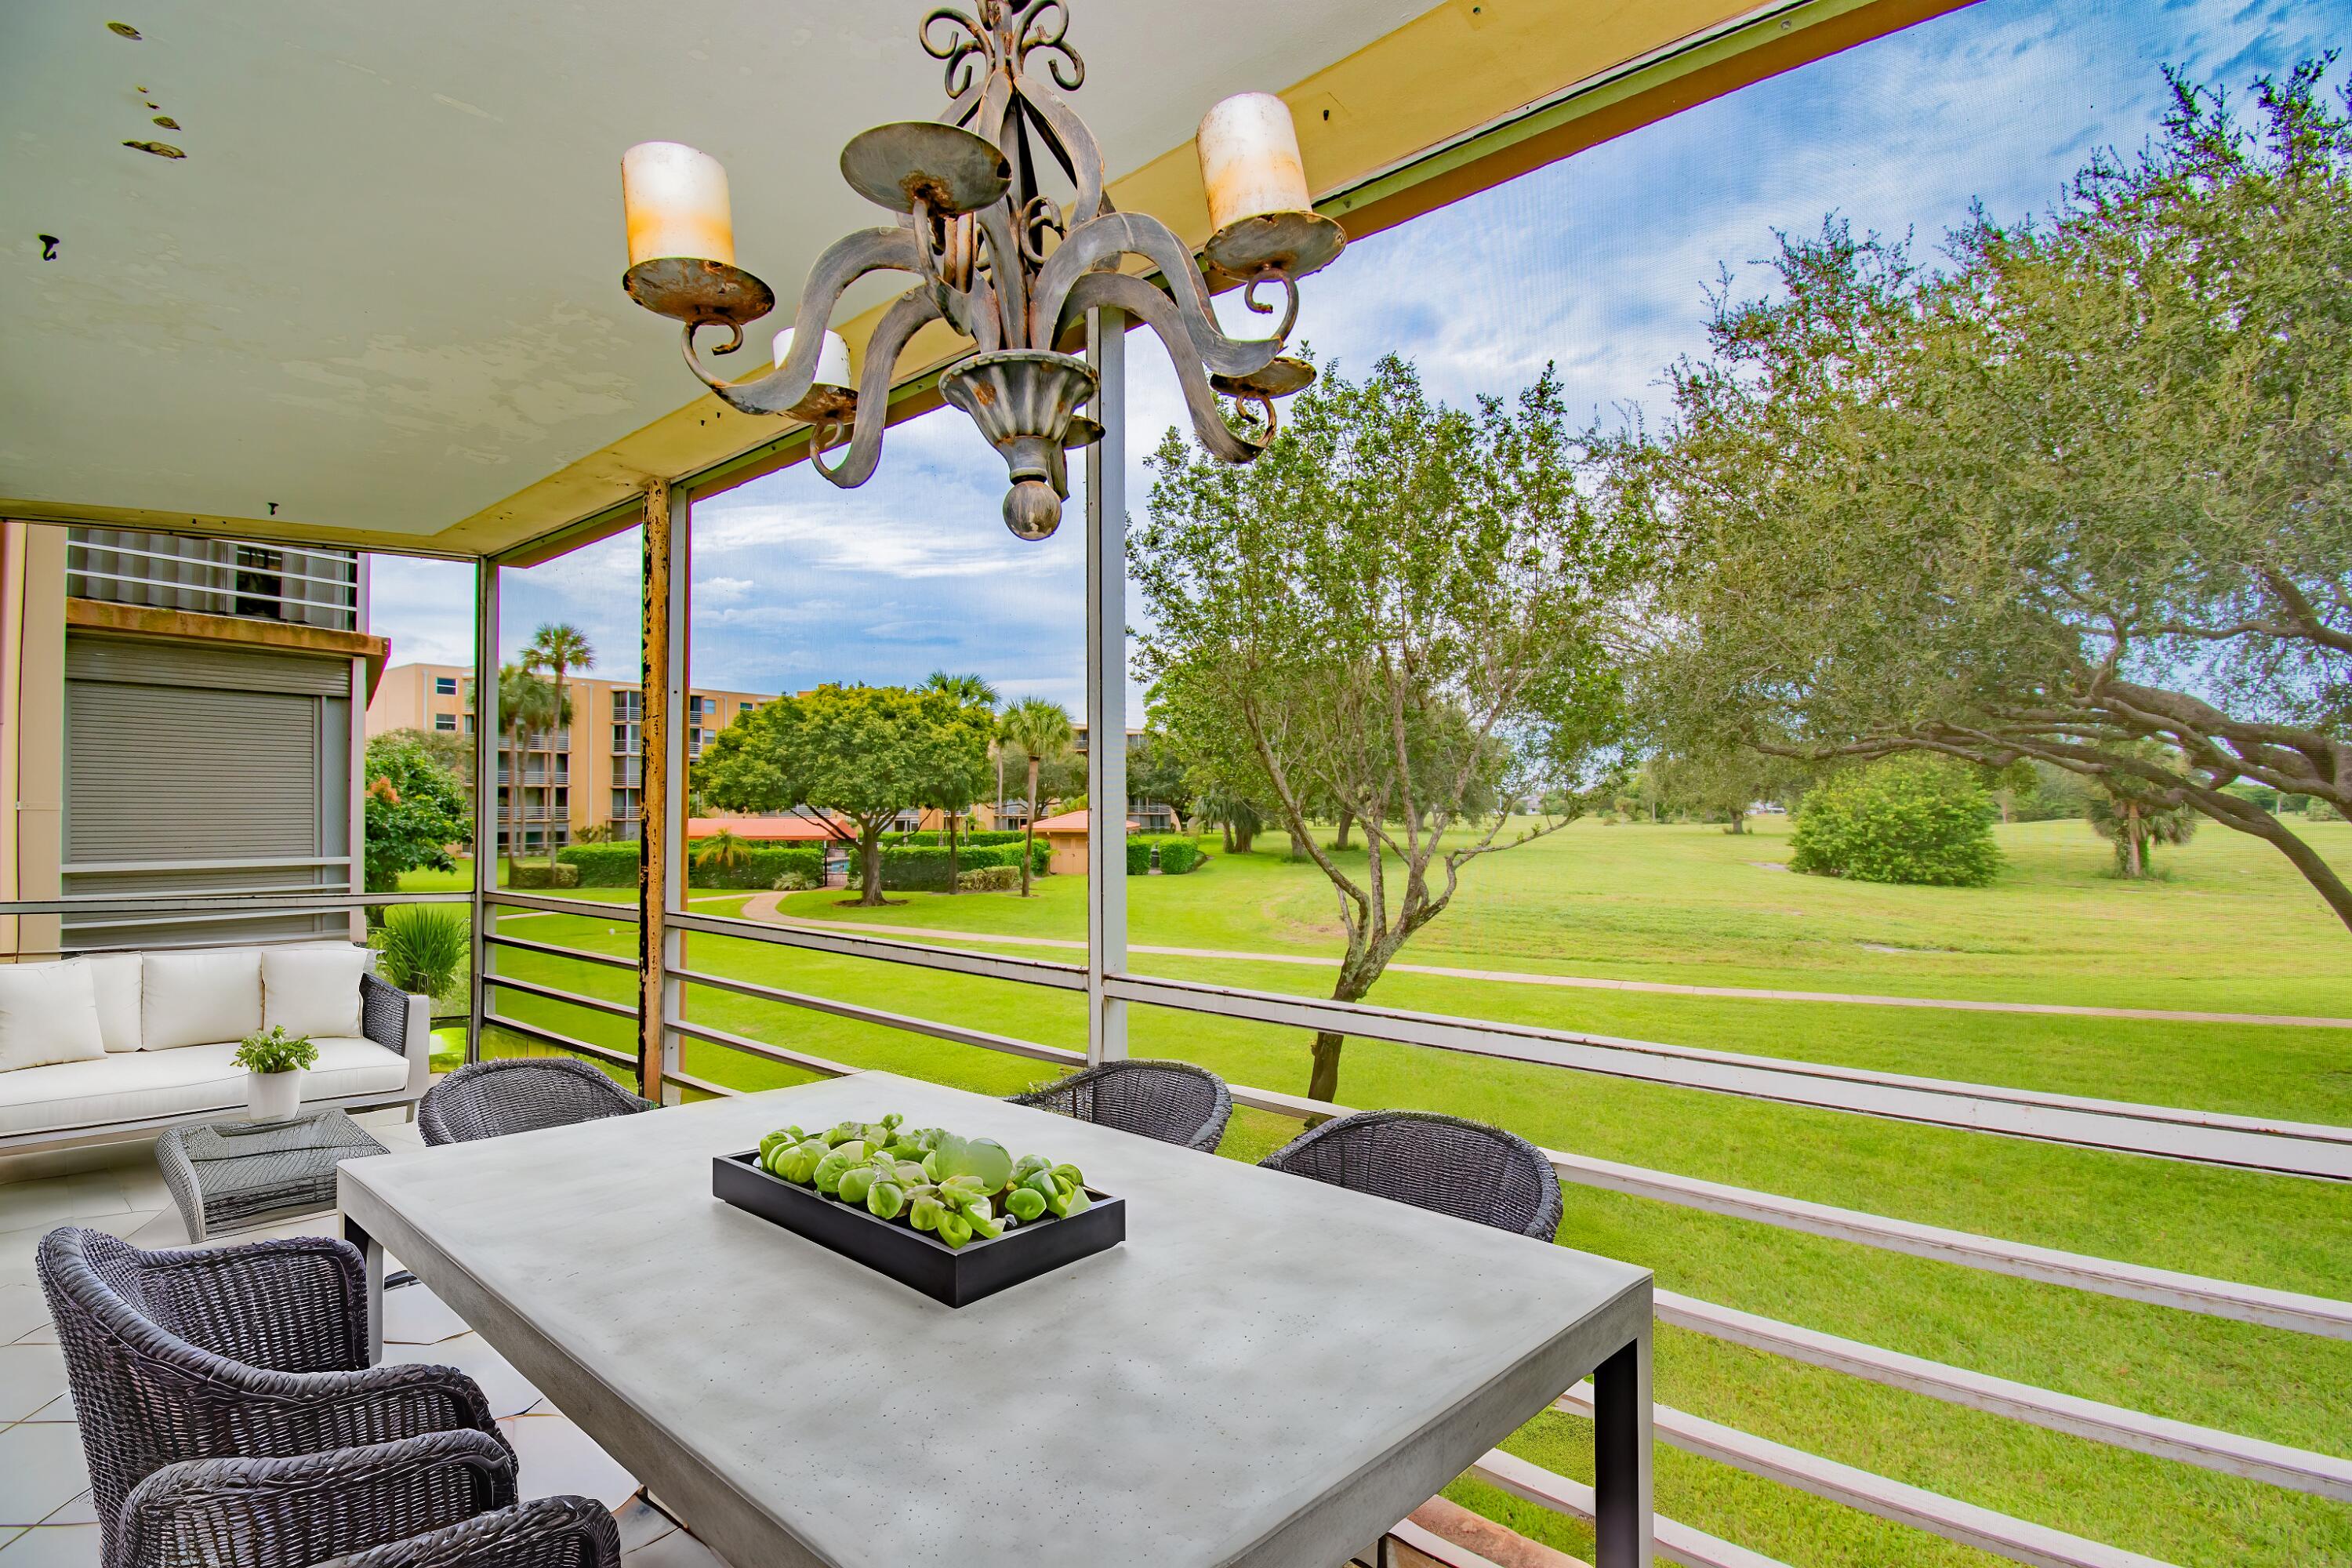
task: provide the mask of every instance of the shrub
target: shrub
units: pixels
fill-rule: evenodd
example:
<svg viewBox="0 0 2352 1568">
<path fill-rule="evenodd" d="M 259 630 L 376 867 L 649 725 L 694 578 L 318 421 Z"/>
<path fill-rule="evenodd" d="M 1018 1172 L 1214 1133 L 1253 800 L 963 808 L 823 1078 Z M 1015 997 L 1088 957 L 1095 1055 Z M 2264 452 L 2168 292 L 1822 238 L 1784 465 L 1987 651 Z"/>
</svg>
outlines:
<svg viewBox="0 0 2352 1568">
<path fill-rule="evenodd" d="M 767 890 L 785 888 L 788 882 L 794 886 L 818 886 L 824 879 L 824 852 L 821 847 L 794 846 L 739 849 L 725 865 L 689 861 L 688 881 L 692 888 Z"/>
<path fill-rule="evenodd" d="M 516 862 L 509 868 L 509 887 L 521 889 L 573 889 L 583 885 L 580 867 L 560 861 L 553 865 Z"/>
<path fill-rule="evenodd" d="M 464 911 L 446 904 L 392 905 L 384 918 L 379 952 L 379 966 L 384 980 L 400 989 L 437 998 L 452 987 L 470 959 L 470 921 Z"/>
<path fill-rule="evenodd" d="M 881 851 L 882 888 L 887 890 L 944 891 L 948 886 L 948 851 L 944 847 L 886 845 Z M 958 871 L 1012 867 L 1017 875 L 1023 847 L 1016 842 L 959 848 Z M 1050 859 L 1050 847 L 1042 840 L 1035 845 L 1032 863 L 1033 875 L 1043 875 Z"/>
<path fill-rule="evenodd" d="M 313 1068 L 318 1058 L 318 1049 L 308 1036 L 289 1036 L 282 1026 L 274 1026 L 268 1031 L 246 1035 L 233 1057 L 233 1064 L 252 1072 L 267 1074 Z"/>
<path fill-rule="evenodd" d="M 1982 886 L 1991 882 L 2002 861 L 1990 832 L 1991 803 L 1974 773 L 1940 758 L 1902 754 L 1833 776 L 1806 793 L 1792 839 L 1791 870 L 1875 882 L 1946 886 Z"/>
<path fill-rule="evenodd" d="M 641 855 L 639 844 L 634 841 L 569 845 L 558 850 L 558 863 L 576 868 L 581 875 L 578 885 L 585 887 L 614 887 L 635 886 L 638 881 Z"/>
<path fill-rule="evenodd" d="M 1160 868 L 1164 875 L 1180 875 L 1191 871 L 1207 858 L 1194 840 L 1186 836 L 1131 836 L 1126 843 L 1127 874 L 1130 876 L 1147 875 L 1150 870 L 1151 851 L 1156 846 L 1160 853 Z"/>
<path fill-rule="evenodd" d="M 957 879 L 957 889 L 965 891 L 1017 891 L 1021 884 L 1018 865 L 996 865 L 960 872 Z"/>
</svg>

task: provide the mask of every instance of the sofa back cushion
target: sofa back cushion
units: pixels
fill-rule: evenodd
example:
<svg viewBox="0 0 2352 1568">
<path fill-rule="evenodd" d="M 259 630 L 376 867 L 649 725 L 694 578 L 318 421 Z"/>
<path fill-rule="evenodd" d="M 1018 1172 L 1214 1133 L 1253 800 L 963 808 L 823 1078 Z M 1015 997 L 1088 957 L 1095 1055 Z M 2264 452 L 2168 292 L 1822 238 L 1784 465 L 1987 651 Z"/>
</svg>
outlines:
<svg viewBox="0 0 2352 1568">
<path fill-rule="evenodd" d="M 0 964 L 0 1072 L 104 1057 L 105 1051 L 91 968 L 80 959 L 44 963 Z"/>
<path fill-rule="evenodd" d="M 368 957 L 366 950 L 349 944 L 273 947 L 260 952 L 260 968 L 263 999 L 262 1028 L 281 1025 L 289 1034 L 319 1037 L 357 1037 L 362 1034 L 360 983 Z"/>
<path fill-rule="evenodd" d="M 136 952 L 89 954 L 82 961 L 90 967 L 104 1049 L 110 1053 L 131 1052 L 142 1048 L 142 954 Z"/>
<path fill-rule="evenodd" d="M 142 1047 L 151 1051 L 195 1045 L 238 1041 L 261 1028 L 262 1002 L 258 951 L 247 948 L 148 952 L 142 955 Z"/>
</svg>

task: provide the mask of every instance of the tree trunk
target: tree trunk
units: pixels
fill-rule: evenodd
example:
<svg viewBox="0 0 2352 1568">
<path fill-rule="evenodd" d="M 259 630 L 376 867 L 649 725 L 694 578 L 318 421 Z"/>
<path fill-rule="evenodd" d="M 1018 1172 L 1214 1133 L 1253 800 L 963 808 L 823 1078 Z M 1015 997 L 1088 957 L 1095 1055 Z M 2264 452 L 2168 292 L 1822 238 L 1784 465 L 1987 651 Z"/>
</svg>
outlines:
<svg viewBox="0 0 2352 1568">
<path fill-rule="evenodd" d="M 1347 849 L 1349 834 L 1355 819 L 1352 812 L 1342 808 L 1338 815 L 1338 828 L 1333 846 L 1334 849 Z"/>
<path fill-rule="evenodd" d="M 2123 855 L 2125 874 L 2129 879 L 2141 879 L 2144 875 L 2141 821 L 2138 806 L 2126 802 L 2123 808 L 2121 824 L 2123 834 L 2119 846 Z"/>
<path fill-rule="evenodd" d="M 1232 828 L 1234 839 L 1234 853 L 1251 853 L 1254 837 L 1254 831 L 1244 826 Z"/>
<path fill-rule="evenodd" d="M 1033 754 L 1029 763 L 1027 808 L 1024 825 L 1024 848 L 1021 865 L 1021 897 L 1031 897 L 1031 883 L 1034 857 L 1034 838 L 1038 812 L 1037 794 L 1039 786 L 1040 763 Z"/>
<path fill-rule="evenodd" d="M 957 891 L 958 861 L 957 815 L 952 811 L 943 812 L 946 823 L 949 872 L 946 892 L 951 896 Z"/>
<path fill-rule="evenodd" d="M 877 826 L 862 828 L 859 843 L 862 887 L 861 895 L 857 902 L 860 907 L 878 907 L 885 904 L 880 883 L 881 860 L 880 830 Z"/>
<path fill-rule="evenodd" d="M 1744 825 L 1746 812 L 1738 808 L 1731 808 L 1728 813 L 1729 818 L 1727 832 L 1735 836 L 1744 835 L 1746 831 Z"/>
<path fill-rule="evenodd" d="M 1229 856 L 1234 852 L 1234 837 L 1233 826 L 1230 821 L 1221 823 L 1223 852 Z"/>
<path fill-rule="evenodd" d="M 507 749 L 509 778 L 508 792 L 508 808 L 509 826 L 506 854 L 509 885 L 514 882 L 514 872 L 520 854 L 522 835 L 524 777 L 522 735 L 518 730 L 513 735 L 513 744 Z"/>
<path fill-rule="evenodd" d="M 1339 1078 L 1341 1050 L 1345 1037 L 1338 1032 L 1321 1031 L 1314 1037 L 1312 1047 L 1312 1066 L 1307 1093 L 1309 1098 L 1328 1102 L 1336 1102 L 1339 1090 Z"/>
<path fill-rule="evenodd" d="M 546 842 L 548 863 L 551 869 L 550 887 L 553 889 L 554 881 L 553 868 L 557 865 L 558 846 L 555 829 L 556 816 L 553 808 L 556 749 L 553 743 L 555 731 L 551 731 L 547 769 L 547 784 L 549 806 L 549 828 Z M 557 716 L 562 714 L 565 704 L 565 668 L 560 664 L 553 668 Z M 568 828 L 568 808 L 564 819 Z"/>
</svg>

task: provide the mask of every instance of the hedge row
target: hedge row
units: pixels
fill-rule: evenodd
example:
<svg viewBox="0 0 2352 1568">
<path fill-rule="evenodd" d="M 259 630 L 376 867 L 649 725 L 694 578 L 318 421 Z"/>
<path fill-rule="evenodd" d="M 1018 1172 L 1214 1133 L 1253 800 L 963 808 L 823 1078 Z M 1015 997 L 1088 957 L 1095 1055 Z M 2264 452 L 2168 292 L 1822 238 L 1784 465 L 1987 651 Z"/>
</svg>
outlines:
<svg viewBox="0 0 2352 1568">
<path fill-rule="evenodd" d="M 982 830 L 961 832 L 958 836 L 958 845 L 969 847 L 997 846 L 1020 842 L 1025 835 L 1020 830 Z M 946 837 L 942 832 L 920 831 L 886 837 L 884 841 L 887 846 L 936 847 L 945 846 Z"/>
<path fill-rule="evenodd" d="M 823 883 L 823 850 L 817 847 L 753 847 L 743 852 L 736 865 L 725 868 L 695 864 L 689 851 L 688 879 L 689 887 L 763 890 L 773 889 L 781 879 L 792 875 L 809 887 Z M 641 849 L 635 841 L 567 846 L 557 852 L 559 863 L 579 868 L 581 886 L 602 887 L 635 886 L 638 877 Z"/>
<path fill-rule="evenodd" d="M 1186 836 L 1131 836 L 1126 843 L 1127 874 L 1130 876 L 1147 875 L 1150 871 L 1151 851 L 1155 846 L 1159 848 L 1162 874 L 1180 875 L 1194 869 L 1208 858 L 1194 840 Z"/>
<path fill-rule="evenodd" d="M 886 845 L 881 851 L 883 888 L 887 890 L 944 891 L 948 888 L 949 856 L 945 847 Z M 957 858 L 958 869 L 964 871 L 1003 866 L 1017 869 L 1021 862 L 1021 846 L 1017 843 L 961 847 Z M 1050 847 L 1042 841 L 1035 845 L 1032 865 L 1033 876 L 1045 874 L 1050 857 Z"/>
</svg>

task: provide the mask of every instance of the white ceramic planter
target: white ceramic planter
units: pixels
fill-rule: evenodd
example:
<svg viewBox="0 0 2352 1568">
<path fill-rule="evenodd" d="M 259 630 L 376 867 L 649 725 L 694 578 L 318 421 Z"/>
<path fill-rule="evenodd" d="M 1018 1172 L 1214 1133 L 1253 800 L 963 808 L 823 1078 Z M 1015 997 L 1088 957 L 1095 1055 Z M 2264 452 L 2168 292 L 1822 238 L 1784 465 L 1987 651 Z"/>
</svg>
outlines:
<svg viewBox="0 0 2352 1568">
<path fill-rule="evenodd" d="M 247 1072 L 247 1105 L 254 1120 L 264 1121 L 290 1121 L 298 1115 L 300 1104 L 302 1070 L 296 1068 L 274 1073 Z"/>
</svg>

